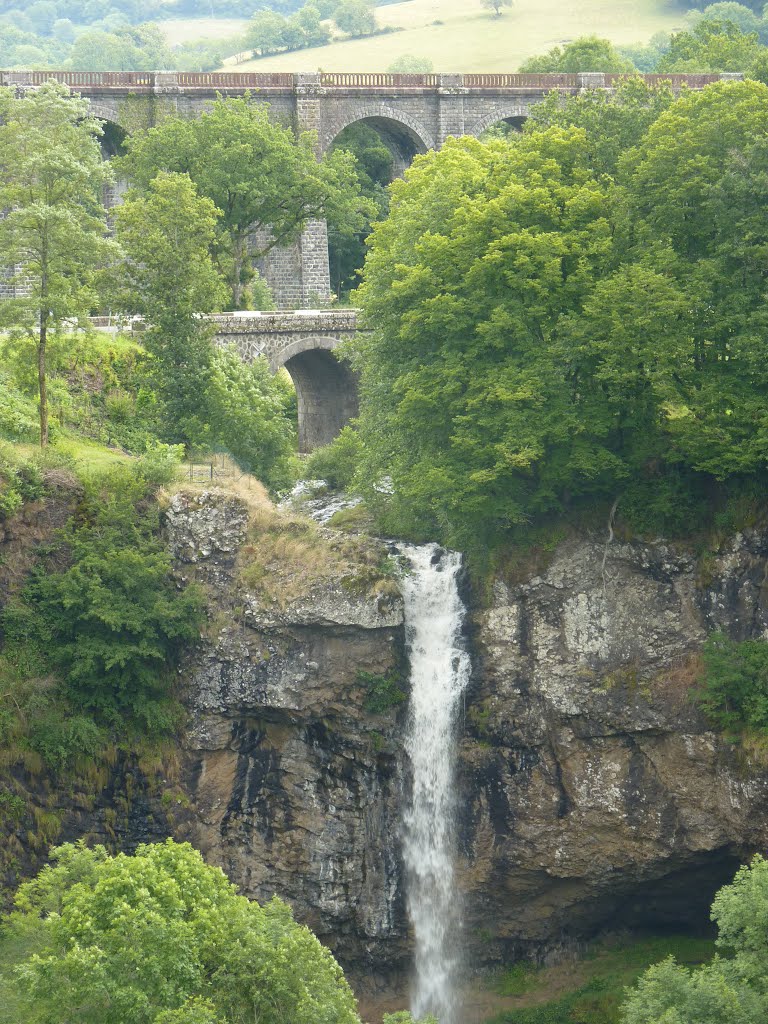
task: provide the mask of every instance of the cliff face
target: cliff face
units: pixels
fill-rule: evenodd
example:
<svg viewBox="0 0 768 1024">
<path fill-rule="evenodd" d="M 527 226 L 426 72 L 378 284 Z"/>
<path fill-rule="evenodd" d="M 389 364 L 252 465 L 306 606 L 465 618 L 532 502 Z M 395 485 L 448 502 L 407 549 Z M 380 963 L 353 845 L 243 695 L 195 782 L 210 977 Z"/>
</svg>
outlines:
<svg viewBox="0 0 768 1024">
<path fill-rule="evenodd" d="M 367 710 L 370 681 L 383 678 L 401 665 L 403 642 L 403 610 L 399 596 L 370 573 L 299 586 L 293 598 L 268 600 L 238 583 L 237 552 L 245 540 L 246 515 L 237 500 L 205 495 L 175 498 L 167 517 L 169 541 L 183 573 L 193 574 L 207 586 L 218 623 L 213 635 L 190 667 L 185 685 L 192 720 L 187 738 L 188 788 L 195 819 L 188 838 L 250 895 L 264 901 L 276 893 L 290 902 L 299 920 L 309 925 L 349 965 L 368 966 L 398 960 L 406 955 L 398 833 L 402 766 L 397 735 L 403 707 L 377 714 Z M 318 543 L 329 538 L 319 530 Z"/>
<path fill-rule="evenodd" d="M 718 628 L 738 638 L 768 634 L 768 535 L 752 532 L 738 535 L 707 560 L 706 573 L 687 551 L 663 544 L 609 544 L 585 536 L 562 543 L 544 572 L 515 583 L 497 579 L 491 606 L 473 613 L 470 641 L 475 669 L 460 742 L 461 874 L 470 958 L 478 964 L 516 953 L 550 950 L 606 926 L 703 924 L 712 894 L 731 874 L 739 859 L 766 844 L 768 771 L 713 735 L 690 702 L 689 691 L 699 669 L 698 652 L 706 633 Z M 188 676 L 191 710 L 189 791 L 195 819 L 191 838 L 248 893 L 262 899 L 277 891 L 358 974 L 394 972 L 409 962 L 399 843 L 401 792 L 407 773 L 400 742 L 404 708 L 376 715 L 367 710 L 360 672 L 384 676 L 399 660 L 403 642 L 401 602 L 393 597 L 355 595 L 337 585 L 322 585 L 276 608 L 233 589 L 233 553 L 243 539 L 221 524 L 238 519 L 234 508 L 179 499 L 169 516 L 171 545 L 215 591 L 218 610 L 237 607 L 237 622 L 225 625 Z"/>
<path fill-rule="evenodd" d="M 713 891 L 731 875 L 736 864 L 768 841 L 768 768 L 714 735 L 688 699 L 703 638 L 715 628 L 738 638 L 768 635 L 768 532 L 739 533 L 703 564 L 681 547 L 572 538 L 557 548 L 546 569 L 496 581 L 490 606 L 472 610 L 469 640 L 474 666 L 459 748 L 460 874 L 469 955 L 475 966 L 517 953 L 545 953 L 608 926 L 702 924 Z M 335 573 L 297 571 L 287 582 L 263 552 L 273 543 L 254 521 L 248 503 L 229 493 L 177 494 L 167 512 L 167 533 L 181 579 L 195 579 L 207 590 L 210 611 L 207 633 L 184 667 L 182 682 L 190 718 L 173 790 L 144 785 L 140 763 L 120 764 L 94 801 L 64 809 L 63 839 L 85 834 L 126 847 L 170 832 L 193 842 L 249 895 L 264 900 L 277 893 L 331 946 L 356 980 L 394 977 L 410 962 L 399 837 L 407 765 L 401 748 L 406 704 L 372 698 L 372 689 L 403 671 L 403 605 L 385 572 L 383 546 L 345 552 Z M 319 529 L 302 543 L 337 551 L 347 540 Z M 113 814 L 126 787 L 134 793 L 130 814 Z M 286 545 L 301 526 L 288 521 Z"/>
<path fill-rule="evenodd" d="M 470 937 L 479 960 L 515 949 L 555 946 L 565 938 L 587 934 L 598 926 L 703 924 L 714 890 L 729 878 L 740 858 L 764 846 L 768 835 L 768 771 L 712 734 L 690 702 L 690 688 L 699 671 L 698 652 L 706 634 L 717 628 L 738 639 L 768 635 L 767 535 L 754 531 L 737 535 L 702 567 L 689 553 L 664 544 L 605 544 L 583 539 L 563 543 L 545 573 L 514 585 L 497 582 L 492 607 L 475 615 L 476 671 L 462 748 L 464 874 Z"/>
</svg>

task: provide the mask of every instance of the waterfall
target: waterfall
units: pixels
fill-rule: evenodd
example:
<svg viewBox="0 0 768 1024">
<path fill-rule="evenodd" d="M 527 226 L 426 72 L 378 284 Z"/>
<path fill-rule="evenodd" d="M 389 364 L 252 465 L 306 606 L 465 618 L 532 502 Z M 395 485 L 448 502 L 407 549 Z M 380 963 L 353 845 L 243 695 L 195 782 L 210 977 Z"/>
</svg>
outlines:
<svg viewBox="0 0 768 1024">
<path fill-rule="evenodd" d="M 454 782 L 458 712 L 470 672 L 469 657 L 460 644 L 465 609 L 458 592 L 457 578 L 461 565 L 461 556 L 432 545 L 400 545 L 398 549 L 410 565 L 410 572 L 401 580 L 405 605 L 406 637 L 410 659 L 411 698 L 406 744 L 413 775 L 411 802 L 404 815 L 404 854 L 408 907 L 415 938 L 415 975 L 411 1009 L 416 1020 L 431 1012 L 441 1024 L 458 1024 L 456 986 L 458 935 L 461 925 L 460 905 L 454 882 L 455 824 Z"/>
</svg>

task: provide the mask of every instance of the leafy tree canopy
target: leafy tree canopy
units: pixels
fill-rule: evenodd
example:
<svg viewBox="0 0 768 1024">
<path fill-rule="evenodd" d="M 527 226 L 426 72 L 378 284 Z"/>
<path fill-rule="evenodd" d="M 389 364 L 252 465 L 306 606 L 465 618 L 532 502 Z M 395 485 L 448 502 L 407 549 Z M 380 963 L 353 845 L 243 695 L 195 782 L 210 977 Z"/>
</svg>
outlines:
<svg viewBox="0 0 768 1024">
<path fill-rule="evenodd" d="M 730 20 L 719 21 L 706 18 L 698 22 L 693 29 L 672 35 L 669 48 L 659 61 L 656 70 L 660 72 L 746 72 L 759 56 L 762 49 L 756 32 L 743 32 L 739 26 Z"/>
<path fill-rule="evenodd" d="M 765 217 L 767 87 L 757 82 L 721 83 L 673 101 L 666 88 L 650 94 L 642 83 L 627 82 L 613 98 L 580 97 L 562 104 L 553 99 L 522 135 L 503 142 L 451 141 L 438 153 L 418 159 L 404 181 L 393 185 L 391 216 L 375 228 L 360 295 L 372 333 L 358 345 L 362 385 L 360 485 L 388 530 L 441 539 L 466 549 L 493 546 L 512 529 L 537 515 L 614 497 L 637 529 L 689 530 L 715 481 L 764 475 L 768 438 L 761 271 L 768 232 Z"/>
<path fill-rule="evenodd" d="M 26 935 L 35 952 L 17 966 L 18 980 L 33 1020 L 40 1024 L 245 1024 L 257 1020 L 264 1024 L 359 1024 L 354 997 L 330 952 L 305 928 L 295 923 L 288 907 L 276 898 L 263 907 L 237 894 L 220 869 L 207 866 L 191 845 L 168 842 L 139 847 L 134 855 L 108 856 L 104 848 L 68 844 L 51 851 L 51 864 L 19 889 L 8 926 Z"/>
<path fill-rule="evenodd" d="M 246 97 L 237 99 L 219 99 L 210 111 L 195 119 L 169 118 L 156 127 L 137 133 L 127 141 L 128 152 L 121 165 L 136 187 L 146 189 L 160 171 L 187 174 L 201 195 L 209 198 L 220 212 L 214 253 L 229 282 L 234 308 L 240 308 L 251 272 L 247 246 L 249 237 L 258 238 L 258 256 L 294 238 L 309 218 L 323 217 L 348 233 L 361 229 L 368 202 L 361 196 L 356 182 L 353 157 L 338 149 L 318 161 L 314 152 L 315 139 L 308 133 L 296 140 L 292 131 L 271 121 L 266 107 Z"/>
<path fill-rule="evenodd" d="M 525 73 L 551 73 L 560 72 L 564 73 L 587 72 L 631 72 L 635 70 L 631 62 L 620 54 L 608 40 L 593 36 L 584 36 L 563 47 L 556 46 L 545 54 L 530 58 L 522 63 L 519 70 Z"/>
<path fill-rule="evenodd" d="M 711 964 L 692 970 L 680 966 L 671 958 L 649 969 L 630 993 L 623 1008 L 621 1024 L 758 1024 L 766 1019 L 768 1011 L 768 989 L 766 985 L 765 960 L 768 949 L 768 862 L 758 855 L 750 865 L 741 868 L 732 883 L 719 891 L 712 905 L 712 917 L 719 929 L 718 946 L 731 956 L 727 959 L 716 957 Z"/>
</svg>

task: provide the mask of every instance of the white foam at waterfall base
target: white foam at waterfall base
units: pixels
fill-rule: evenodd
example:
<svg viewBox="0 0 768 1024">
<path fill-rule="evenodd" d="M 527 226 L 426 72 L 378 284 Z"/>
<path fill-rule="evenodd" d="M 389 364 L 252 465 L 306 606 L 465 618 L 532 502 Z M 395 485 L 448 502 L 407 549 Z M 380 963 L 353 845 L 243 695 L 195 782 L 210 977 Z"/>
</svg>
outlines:
<svg viewBox="0 0 768 1024">
<path fill-rule="evenodd" d="M 462 648 L 461 637 L 465 612 L 457 586 L 462 556 L 433 545 L 399 545 L 398 550 L 411 566 L 401 583 L 405 602 L 406 638 L 409 652 L 411 692 L 406 744 L 412 770 L 412 797 L 404 816 L 404 856 L 408 907 L 415 938 L 414 983 L 410 1008 L 416 1020 L 431 1012 L 441 1024 L 459 1024 L 456 990 L 461 919 L 460 902 L 454 882 L 455 834 L 455 769 L 458 717 L 470 670 L 469 656 Z"/>
</svg>

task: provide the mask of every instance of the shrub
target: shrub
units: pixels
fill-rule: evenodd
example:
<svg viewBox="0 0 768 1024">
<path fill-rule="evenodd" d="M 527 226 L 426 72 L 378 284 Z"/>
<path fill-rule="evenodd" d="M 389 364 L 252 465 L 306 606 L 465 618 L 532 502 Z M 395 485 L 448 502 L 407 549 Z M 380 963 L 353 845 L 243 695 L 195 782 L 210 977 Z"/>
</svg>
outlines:
<svg viewBox="0 0 768 1024">
<path fill-rule="evenodd" d="M 203 602 L 195 587 L 180 591 L 171 574 L 170 558 L 159 539 L 159 511 L 146 478 L 165 474 L 172 450 L 155 450 L 145 464 L 135 467 L 120 465 L 85 483 L 85 494 L 77 513 L 61 532 L 56 549 L 36 567 L 20 598 L 11 602 L 4 614 L 4 627 L 17 643 L 38 643 L 47 653 L 47 661 L 63 682 L 66 694 L 76 713 L 89 712 L 108 724 L 117 724 L 125 714 L 141 721 L 144 732 L 165 733 L 178 721 L 178 709 L 170 698 L 169 672 L 184 645 L 198 638 Z M 71 721 L 67 733 L 53 736 L 44 728 L 37 741 L 43 753 L 95 737 L 84 733 L 80 723 Z"/>
<path fill-rule="evenodd" d="M 402 689 L 400 676 L 393 672 L 385 676 L 373 674 L 360 670 L 357 675 L 357 681 L 363 685 L 366 689 L 363 705 L 366 711 L 375 714 L 382 714 L 400 705 L 407 700 L 407 693 Z"/>
<path fill-rule="evenodd" d="M 768 643 L 762 640 L 733 641 L 718 631 L 708 638 L 703 648 L 704 680 L 695 700 L 714 726 L 724 730 L 737 730 L 747 727 L 763 732 L 768 732 Z"/>
<path fill-rule="evenodd" d="M 328 445 L 315 450 L 305 462 L 305 479 L 323 479 L 332 490 L 343 490 L 351 485 L 358 464 L 362 447 L 362 442 L 358 433 L 352 426 L 346 426 L 334 441 Z"/>
</svg>

